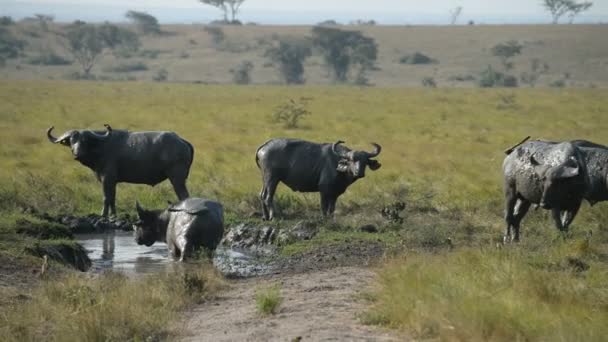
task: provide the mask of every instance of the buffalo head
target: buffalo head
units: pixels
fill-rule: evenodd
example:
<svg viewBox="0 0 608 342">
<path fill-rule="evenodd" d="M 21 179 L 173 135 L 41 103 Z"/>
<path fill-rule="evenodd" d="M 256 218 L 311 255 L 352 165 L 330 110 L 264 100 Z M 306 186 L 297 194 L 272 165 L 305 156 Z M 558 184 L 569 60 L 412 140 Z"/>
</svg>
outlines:
<svg viewBox="0 0 608 342">
<path fill-rule="evenodd" d="M 139 220 L 133 225 L 135 241 L 140 245 L 152 246 L 160 237 L 161 232 L 159 219 L 159 213 L 155 211 L 146 210 L 141 207 L 137 201 L 136 203 L 136 207 L 139 218 Z"/>
<path fill-rule="evenodd" d="M 539 205 L 545 209 L 550 209 L 565 204 L 560 202 L 572 191 L 577 191 L 572 187 L 578 185 L 572 179 L 580 174 L 580 166 L 573 156 L 560 165 L 554 166 L 542 165 L 531 155 L 530 161 L 534 168 L 534 171 L 542 183 L 542 195 Z"/>
<path fill-rule="evenodd" d="M 371 143 L 374 147 L 374 151 L 372 152 L 349 150 L 343 147 L 341 149 L 339 145 L 344 143 L 344 141 L 337 141 L 332 146 L 332 150 L 340 159 L 337 168 L 338 172 L 348 173 L 357 178 L 361 178 L 365 177 L 365 170 L 367 166 L 374 171 L 380 168 L 381 164 L 376 160 L 372 159 L 380 154 L 381 150 L 381 146 L 375 143 Z"/>
<path fill-rule="evenodd" d="M 53 125 L 47 131 L 47 136 L 50 142 L 57 144 L 61 144 L 65 146 L 69 146 L 75 159 L 82 161 L 90 158 L 92 153 L 99 143 L 104 141 L 112 134 L 112 129 L 109 125 L 105 124 L 106 130 L 106 134 L 100 134 L 90 130 L 71 130 L 66 132 L 58 138 L 56 138 L 52 135 Z"/>
</svg>

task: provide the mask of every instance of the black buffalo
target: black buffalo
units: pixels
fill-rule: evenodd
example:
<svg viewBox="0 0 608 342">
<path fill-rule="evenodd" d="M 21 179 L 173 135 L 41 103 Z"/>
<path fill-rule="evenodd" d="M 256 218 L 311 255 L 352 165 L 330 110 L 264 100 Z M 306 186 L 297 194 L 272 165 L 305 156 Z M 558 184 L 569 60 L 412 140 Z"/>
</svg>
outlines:
<svg viewBox="0 0 608 342">
<path fill-rule="evenodd" d="M 220 203 L 200 198 L 189 198 L 169 206 L 166 210 L 144 210 L 137 202 L 136 207 L 140 221 L 134 224 L 135 241 L 140 245 L 152 246 L 157 240 L 166 243 L 172 257 L 181 261 L 191 257 L 194 252 L 201 248 L 211 251 L 217 247 L 223 235 L 223 208 Z"/>
<path fill-rule="evenodd" d="M 378 170 L 382 165 L 376 160 L 372 159 L 380 154 L 381 146 L 372 142 L 375 148 L 373 152 L 355 151 L 343 146 L 344 141 L 338 141 L 334 143 L 315 143 L 302 140 L 281 138 L 283 139 L 271 139 L 259 147 L 256 152 L 256 162 L 262 173 L 263 185 L 260 196 L 262 202 L 264 219 L 272 220 L 274 216 L 273 198 L 278 185 L 281 181 L 294 191 L 303 192 L 320 192 L 322 214 L 327 216 L 333 214 L 337 199 L 352 183 L 365 176 L 365 170 L 368 165 L 371 170 Z"/>
<path fill-rule="evenodd" d="M 562 231 L 566 231 L 579 210 L 585 192 L 586 172 L 586 165 L 578 143 L 574 142 L 565 142 L 559 143 L 544 141 L 526 141 L 529 137 L 517 145 L 505 151 L 507 155 L 503 163 L 505 206 L 505 218 L 507 225 L 504 237 L 505 241 L 519 241 L 520 223 L 532 204 L 536 204 L 543 208 L 551 210 L 556 227 Z"/>
<path fill-rule="evenodd" d="M 191 144 L 173 132 L 131 132 L 124 130 L 114 130 L 106 124 L 106 131 L 72 130 L 66 132 L 58 138 L 52 137 L 53 126 L 47 130 L 47 135 L 50 142 L 70 147 L 75 159 L 95 172 L 98 180 L 102 182 L 104 197 L 102 216 L 107 216 L 109 211 L 112 215 L 116 214 L 115 206 L 116 184 L 122 182 L 140 184 L 145 184 L 153 186 L 167 179 L 171 182 L 180 201 L 189 197 L 186 182 L 193 159 L 194 149 Z"/>
</svg>

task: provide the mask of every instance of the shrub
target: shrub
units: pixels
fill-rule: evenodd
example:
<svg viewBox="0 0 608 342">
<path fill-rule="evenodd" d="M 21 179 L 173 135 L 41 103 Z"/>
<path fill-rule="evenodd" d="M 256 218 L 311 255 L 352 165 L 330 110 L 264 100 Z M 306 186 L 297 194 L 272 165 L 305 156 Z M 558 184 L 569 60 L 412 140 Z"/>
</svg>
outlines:
<svg viewBox="0 0 608 342">
<path fill-rule="evenodd" d="M 147 13 L 143 12 L 134 11 L 130 10 L 124 15 L 135 24 L 139 32 L 143 34 L 161 34 L 161 29 L 158 20 L 153 16 Z"/>
<path fill-rule="evenodd" d="M 348 31 L 330 27 L 317 26 L 312 29 L 313 37 L 313 43 L 321 52 L 327 66 L 333 73 L 334 82 L 347 82 L 349 72 L 354 66 L 359 68 L 358 73 L 360 74 L 373 67 L 376 60 L 378 51 L 376 42 L 373 38 L 364 36 L 360 31 Z"/>
<path fill-rule="evenodd" d="M 253 70 L 254 66 L 250 61 L 244 61 L 235 68 L 230 70 L 233 75 L 233 79 L 234 83 L 243 85 L 251 83 L 251 79 L 250 72 Z"/>
<path fill-rule="evenodd" d="M 301 40 L 284 38 L 279 40 L 278 45 L 270 47 L 266 50 L 265 55 L 267 57 L 277 66 L 282 77 L 285 83 L 290 84 L 301 84 L 305 82 L 303 75 L 304 75 L 304 68 L 303 64 L 306 58 L 310 56 L 312 52 L 310 46 L 310 42 L 307 40 Z"/>
<path fill-rule="evenodd" d="M 0 27 L 0 58 L 3 59 L 17 58 L 23 50 L 26 44 L 25 42 L 15 37 L 12 32 L 7 29 L 3 27 Z"/>
<path fill-rule="evenodd" d="M 218 45 L 225 41 L 225 35 L 221 27 L 215 26 L 206 26 L 203 30 L 211 36 L 213 44 Z"/>
<path fill-rule="evenodd" d="M 506 70 L 512 69 L 513 63 L 509 60 L 515 56 L 521 54 L 521 50 L 523 49 L 523 45 L 516 41 L 512 40 L 505 43 L 501 43 L 494 46 L 491 50 L 493 55 L 500 58 Z"/>
<path fill-rule="evenodd" d="M 399 61 L 402 64 L 410 64 L 414 65 L 419 64 L 433 64 L 438 63 L 437 60 L 433 59 L 428 56 L 424 54 L 419 52 L 415 52 L 415 53 L 401 57 Z"/>
<path fill-rule="evenodd" d="M 133 62 L 131 63 L 127 63 L 110 66 L 106 68 L 104 68 L 104 71 L 108 72 L 112 72 L 121 73 L 130 72 L 143 71 L 148 70 L 148 68 L 146 64 L 142 62 Z"/>
<path fill-rule="evenodd" d="M 300 119 L 303 117 L 311 114 L 311 112 L 306 108 L 308 104 L 309 98 L 299 98 L 301 99 L 297 102 L 292 99 L 278 107 L 272 116 L 272 121 L 278 123 L 282 123 L 284 127 L 290 129 L 297 128 L 299 124 Z"/>
<path fill-rule="evenodd" d="M 8 16 L 1 16 L 0 19 L 0 26 L 9 26 L 14 24 L 12 17 Z"/>
<path fill-rule="evenodd" d="M 42 53 L 38 56 L 32 56 L 27 59 L 27 64 L 38 65 L 54 65 L 58 66 L 61 65 L 69 65 L 73 62 L 63 57 L 58 55 L 51 51 L 47 51 Z"/>
<path fill-rule="evenodd" d="M 424 77 L 421 82 L 424 87 L 436 88 L 437 86 L 435 79 L 432 77 Z"/>
<path fill-rule="evenodd" d="M 518 85 L 517 78 L 511 75 L 506 74 L 499 72 L 495 70 L 489 65 L 486 69 L 481 72 L 478 83 L 480 87 L 517 87 Z"/>
<path fill-rule="evenodd" d="M 168 78 L 168 72 L 167 70 L 163 68 L 164 69 L 160 69 L 153 78 L 154 81 L 161 82 L 166 81 Z"/>
<path fill-rule="evenodd" d="M 451 81 L 458 81 L 460 82 L 473 81 L 476 79 L 473 75 L 467 74 L 469 75 L 456 75 L 448 77 L 448 80 Z"/>
<path fill-rule="evenodd" d="M 280 294 L 280 289 L 278 285 L 277 285 L 266 288 L 258 288 L 255 295 L 256 303 L 256 307 L 259 313 L 263 315 L 268 315 L 276 313 L 278 308 L 282 302 L 282 298 Z"/>
<path fill-rule="evenodd" d="M 559 79 L 550 83 L 550 87 L 559 88 L 565 87 L 566 85 L 566 81 L 563 79 Z"/>
</svg>

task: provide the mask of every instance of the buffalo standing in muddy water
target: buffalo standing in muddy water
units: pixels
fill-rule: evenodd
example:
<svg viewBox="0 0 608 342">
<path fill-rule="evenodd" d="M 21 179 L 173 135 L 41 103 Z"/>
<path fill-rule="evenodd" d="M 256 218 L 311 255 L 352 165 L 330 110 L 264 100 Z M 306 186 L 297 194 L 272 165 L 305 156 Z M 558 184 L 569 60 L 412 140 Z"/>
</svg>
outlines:
<svg viewBox="0 0 608 342">
<path fill-rule="evenodd" d="M 84 165 L 93 170 L 97 177 L 102 182 L 104 195 L 102 215 L 107 216 L 109 211 L 112 215 L 116 214 L 115 204 L 116 184 L 122 182 L 149 185 L 153 186 L 165 180 L 169 179 L 178 198 L 182 200 L 189 197 L 186 182 L 193 159 L 194 149 L 191 144 L 172 132 L 131 132 L 124 130 L 112 130 L 109 125 L 105 125 L 106 132 L 86 130 L 71 130 L 66 132 L 58 138 L 52 136 L 53 126 L 47 130 L 47 136 L 50 142 L 70 147 L 74 158 Z"/>
<path fill-rule="evenodd" d="M 294 191 L 305 192 L 320 192 L 321 208 L 323 215 L 328 216 L 333 215 L 337 199 L 352 183 L 365 176 L 365 170 L 368 165 L 371 170 L 378 170 L 382 165 L 376 160 L 372 159 L 380 154 L 381 146 L 372 142 L 375 148 L 374 152 L 354 151 L 342 145 L 344 141 L 338 141 L 332 144 L 328 143 L 315 143 L 302 140 L 290 139 L 271 139 L 259 147 L 256 152 L 256 162 L 262 173 L 263 185 L 260 196 L 262 202 L 264 219 L 272 220 L 274 216 L 274 208 L 273 199 L 278 183 L 282 182 Z"/>
<path fill-rule="evenodd" d="M 586 176 L 586 166 L 584 158 L 579 146 L 581 142 L 565 142 L 559 143 L 543 141 L 526 141 L 529 137 L 505 152 L 507 156 L 503 163 L 505 206 L 505 218 L 507 225 L 504 237 L 504 241 L 519 241 L 520 223 L 532 204 L 536 204 L 545 209 L 551 209 L 554 221 L 557 228 L 562 231 L 566 231 L 579 210 L 585 192 Z"/>
<path fill-rule="evenodd" d="M 135 240 L 139 245 L 151 246 L 157 241 L 166 243 L 172 257 L 181 261 L 190 257 L 194 252 L 202 247 L 209 251 L 214 250 L 219 243 L 223 235 L 223 206 L 216 202 L 199 198 L 189 198 L 169 206 L 166 210 L 144 210 L 137 202 L 136 207 L 140 221 L 134 224 Z"/>
</svg>

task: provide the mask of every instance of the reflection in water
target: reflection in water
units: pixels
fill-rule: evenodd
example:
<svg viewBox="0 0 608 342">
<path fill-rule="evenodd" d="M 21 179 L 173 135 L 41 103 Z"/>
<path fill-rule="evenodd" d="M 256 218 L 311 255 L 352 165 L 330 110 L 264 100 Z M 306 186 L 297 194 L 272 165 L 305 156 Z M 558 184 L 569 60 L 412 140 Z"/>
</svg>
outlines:
<svg viewBox="0 0 608 342">
<path fill-rule="evenodd" d="M 169 262 L 166 244 L 157 242 L 153 246 L 149 247 L 137 245 L 131 232 L 117 231 L 110 230 L 101 234 L 88 234 L 76 235 L 79 241 L 88 252 L 92 263 L 91 271 L 96 272 L 111 269 L 128 273 L 153 273 L 165 270 Z"/>
<path fill-rule="evenodd" d="M 91 272 L 98 272 L 109 270 L 118 271 L 133 275 L 138 274 L 146 274 L 170 271 L 179 271 L 183 265 L 178 262 L 174 262 L 168 255 L 168 250 L 165 243 L 156 242 L 153 246 L 149 247 L 137 245 L 131 232 L 109 230 L 101 234 L 83 234 L 75 236 L 87 251 L 92 263 Z M 220 247 L 215 252 L 213 262 L 214 267 L 228 277 L 252 277 L 271 273 L 273 269 L 272 263 L 266 258 L 262 258 L 246 250 L 229 249 Z"/>
</svg>

